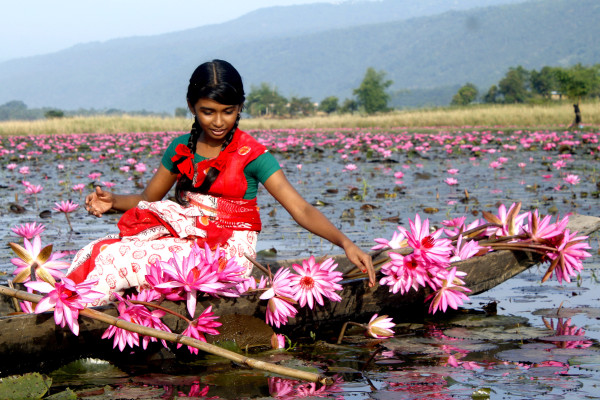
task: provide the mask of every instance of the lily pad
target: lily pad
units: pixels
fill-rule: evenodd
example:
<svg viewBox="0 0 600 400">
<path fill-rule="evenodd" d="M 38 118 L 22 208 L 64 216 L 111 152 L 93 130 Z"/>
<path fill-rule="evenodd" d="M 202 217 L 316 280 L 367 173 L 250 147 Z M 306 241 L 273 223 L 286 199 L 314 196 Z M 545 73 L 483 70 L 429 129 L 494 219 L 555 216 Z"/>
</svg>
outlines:
<svg viewBox="0 0 600 400">
<path fill-rule="evenodd" d="M 504 327 L 521 325 L 528 323 L 528 318 L 511 315 L 495 315 L 491 316 L 479 315 L 459 315 L 449 321 L 449 323 L 464 327 L 482 327 L 505 326 Z"/>
<path fill-rule="evenodd" d="M 545 362 L 552 361 L 563 363 L 567 363 L 573 357 L 598 354 L 598 353 L 592 350 L 584 349 L 570 349 L 556 348 L 547 350 L 543 350 L 530 348 L 513 349 L 500 352 L 495 355 L 499 360 L 519 363 L 538 364 Z"/>
<path fill-rule="evenodd" d="M 578 367 L 578 368 L 591 371 L 600 372 L 600 354 L 595 354 L 591 355 L 580 355 L 573 357 L 568 360 L 569 365 Z"/>
<path fill-rule="evenodd" d="M 549 318 L 570 318 L 578 314 L 584 314 L 590 318 L 600 318 L 600 308 L 594 307 L 576 307 L 572 308 L 560 307 L 562 308 L 544 309 L 535 310 L 532 314 L 537 315 Z"/>
<path fill-rule="evenodd" d="M 128 375 L 109 362 L 103 360 L 91 358 L 86 358 L 71 362 L 54 371 L 50 374 L 55 384 L 60 384 L 65 386 L 70 385 L 76 385 L 89 384 L 96 385 L 113 384 L 128 378 Z"/>
<path fill-rule="evenodd" d="M 40 399 L 48 390 L 52 384 L 52 378 L 38 373 L 28 373 L 28 374 L 17 376 L 12 376 L 0 379 L 0 398 L 5 399 Z"/>
<path fill-rule="evenodd" d="M 541 337 L 553 335 L 555 331 L 541 328 L 525 326 L 511 327 L 507 328 L 500 326 L 491 326 L 493 327 L 475 328 L 468 329 L 459 327 L 444 330 L 445 335 L 456 338 L 472 340 L 491 340 L 496 341 L 500 340 L 504 341 L 537 339 Z"/>
</svg>

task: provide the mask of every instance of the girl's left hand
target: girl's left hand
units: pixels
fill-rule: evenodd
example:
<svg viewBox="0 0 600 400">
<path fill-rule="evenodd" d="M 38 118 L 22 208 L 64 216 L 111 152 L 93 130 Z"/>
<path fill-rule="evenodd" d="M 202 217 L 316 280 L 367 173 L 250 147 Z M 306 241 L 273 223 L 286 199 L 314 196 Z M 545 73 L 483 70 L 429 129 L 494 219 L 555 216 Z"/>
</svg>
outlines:
<svg viewBox="0 0 600 400">
<path fill-rule="evenodd" d="M 367 272 L 369 279 L 369 287 L 373 287 L 375 284 L 375 271 L 372 262 L 371 256 L 366 253 L 359 248 L 353 243 L 352 243 L 344 248 L 347 258 L 354 264 L 363 272 Z"/>
</svg>

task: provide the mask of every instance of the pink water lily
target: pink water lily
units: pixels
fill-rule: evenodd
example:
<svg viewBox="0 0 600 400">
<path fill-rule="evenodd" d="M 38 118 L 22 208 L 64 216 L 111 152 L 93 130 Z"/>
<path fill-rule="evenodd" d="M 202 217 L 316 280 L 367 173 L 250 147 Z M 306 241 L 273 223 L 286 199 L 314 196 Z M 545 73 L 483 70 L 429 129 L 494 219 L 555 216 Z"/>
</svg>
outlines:
<svg viewBox="0 0 600 400">
<path fill-rule="evenodd" d="M 330 258 L 321 263 L 317 263 L 313 255 L 307 260 L 303 260 L 302 265 L 294 264 L 292 266 L 298 274 L 291 277 L 291 281 L 296 290 L 294 298 L 303 307 L 307 304 L 312 309 L 315 302 L 324 306 L 323 296 L 332 301 L 340 301 L 341 297 L 334 291 L 338 290 L 342 290 L 342 286 L 337 283 L 342 279 L 342 272 L 336 271 L 337 265 L 332 258 Z"/>
<path fill-rule="evenodd" d="M 170 281 L 156 285 L 155 288 L 160 289 L 180 288 L 184 291 L 184 295 L 186 299 L 188 312 L 193 317 L 195 313 L 197 292 L 202 292 L 212 294 L 218 294 L 225 286 L 223 283 L 218 281 L 218 276 L 216 272 L 212 271 L 203 264 L 199 256 L 194 252 L 190 252 L 189 257 L 181 257 L 177 253 L 173 253 L 173 257 L 167 262 L 159 261 L 166 278 L 171 279 Z"/>
<path fill-rule="evenodd" d="M 57 211 L 65 213 L 70 213 L 74 211 L 78 208 L 79 204 L 75 203 L 70 200 L 66 201 L 62 201 L 59 203 L 55 203 L 55 207 L 52 208 L 56 211 Z"/>
<path fill-rule="evenodd" d="M 15 243 L 8 243 L 18 257 L 11 259 L 12 264 L 17 267 L 12 273 L 16 275 L 13 281 L 14 283 L 25 282 L 32 279 L 32 273 L 37 280 L 38 278 L 51 284 L 55 284 L 55 278 L 63 278 L 65 275 L 61 270 L 68 268 L 70 263 L 63 261 L 57 261 L 65 255 L 60 252 L 52 253 L 52 244 L 42 248 L 41 239 L 39 235 L 31 241 L 24 237 L 24 247 Z"/>
<path fill-rule="evenodd" d="M 422 223 L 420 217 L 417 213 L 414 222 L 409 220 L 410 230 L 403 229 L 407 239 L 407 244 L 414 249 L 413 255 L 418 261 L 422 260 L 424 263 L 443 266 L 448 264 L 452 248 L 450 240 L 439 237 L 443 233 L 441 228 L 432 233 L 429 230 L 429 220 L 425 219 Z"/>
<path fill-rule="evenodd" d="M 570 282 L 570 276 L 576 276 L 583 268 L 583 259 L 587 258 L 592 256 L 586 250 L 591 249 L 590 245 L 586 241 L 588 236 L 576 236 L 577 232 L 572 233 L 567 228 L 562 235 L 553 237 L 552 241 L 557 250 L 555 253 L 548 253 L 547 257 L 552 261 L 542 280 L 543 283 L 554 273 L 559 283 L 563 281 Z"/>
<path fill-rule="evenodd" d="M 215 320 L 219 318 L 212 313 L 212 306 L 209 306 L 195 319 L 189 323 L 188 327 L 182 332 L 182 335 L 191 337 L 200 341 L 207 342 L 204 333 L 212 335 L 217 335 L 220 333 L 215 328 L 221 326 L 222 324 Z M 191 353 L 198 354 L 198 348 L 187 346 Z M 178 343 L 176 348 L 180 348 L 183 344 Z"/>
<path fill-rule="evenodd" d="M 15 226 L 11 228 L 14 233 L 26 239 L 30 240 L 36 236 L 42 235 L 41 234 L 45 230 L 45 226 L 40 223 L 35 222 L 31 223 L 26 223 L 19 226 Z"/>
<path fill-rule="evenodd" d="M 396 325 L 391 318 L 386 315 L 377 316 L 379 314 L 374 314 L 371 318 L 367 326 L 366 334 L 374 338 L 386 338 L 390 337 L 394 335 L 394 331 L 391 329 Z"/>
<path fill-rule="evenodd" d="M 448 307 L 458 310 L 458 306 L 462 305 L 465 300 L 470 300 L 464 292 L 470 292 L 470 289 L 463 286 L 464 282 L 460 279 L 456 277 L 457 273 L 456 267 L 454 267 L 448 272 L 447 276 L 443 279 L 441 287 L 434 293 L 428 296 L 425 301 L 432 299 L 429 310 L 430 313 L 434 314 L 438 309 L 445 312 Z"/>
<path fill-rule="evenodd" d="M 62 327 L 68 326 L 76 336 L 79 332 L 78 316 L 80 310 L 85 308 L 87 304 L 104 296 L 103 293 L 92 290 L 97 281 L 89 281 L 77 284 L 68 278 L 64 277 L 53 286 L 47 282 L 34 281 L 25 283 L 28 288 L 45 293 L 49 293 L 35 306 L 35 314 L 47 311 L 54 308 L 54 317 L 56 324 Z"/>
<path fill-rule="evenodd" d="M 393 232 L 392 239 L 388 240 L 384 238 L 377 238 L 373 240 L 379 244 L 372 247 L 371 250 L 377 250 L 389 248 L 392 249 L 398 249 L 406 246 L 405 236 L 403 232 L 398 230 Z"/>
</svg>

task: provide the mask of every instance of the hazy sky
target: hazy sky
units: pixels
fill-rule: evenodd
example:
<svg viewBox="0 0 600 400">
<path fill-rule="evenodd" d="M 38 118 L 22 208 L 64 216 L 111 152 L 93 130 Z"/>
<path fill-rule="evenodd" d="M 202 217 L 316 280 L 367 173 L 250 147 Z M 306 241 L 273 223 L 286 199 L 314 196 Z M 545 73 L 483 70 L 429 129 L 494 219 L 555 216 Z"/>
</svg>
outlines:
<svg viewBox="0 0 600 400">
<path fill-rule="evenodd" d="M 54 52 L 76 44 L 122 37 L 159 34 L 228 21 L 254 10 L 265 7 L 324 2 L 333 2 L 330 0 L 144 0 L 0 0 L 0 62 L 9 59 Z"/>
</svg>

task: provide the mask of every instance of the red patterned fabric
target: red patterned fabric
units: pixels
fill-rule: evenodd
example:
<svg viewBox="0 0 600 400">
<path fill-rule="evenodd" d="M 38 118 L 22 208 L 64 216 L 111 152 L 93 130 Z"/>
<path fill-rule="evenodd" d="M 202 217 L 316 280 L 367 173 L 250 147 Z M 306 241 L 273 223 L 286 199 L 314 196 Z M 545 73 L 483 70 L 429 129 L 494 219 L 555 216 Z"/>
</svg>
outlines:
<svg viewBox="0 0 600 400">
<path fill-rule="evenodd" d="M 244 168 L 252 161 L 262 154 L 267 151 L 266 147 L 257 141 L 247 133 L 237 129 L 231 142 L 224 150 L 220 152 L 219 156 L 213 159 L 204 160 L 196 164 L 196 178 L 195 187 L 199 187 L 205 179 L 207 171 L 211 167 L 218 169 L 220 171 L 219 175 L 209 190 L 209 194 L 216 196 L 237 199 L 242 199 L 247 189 L 247 182 L 244 175 Z"/>
</svg>

